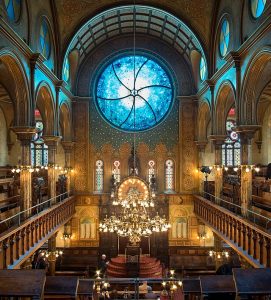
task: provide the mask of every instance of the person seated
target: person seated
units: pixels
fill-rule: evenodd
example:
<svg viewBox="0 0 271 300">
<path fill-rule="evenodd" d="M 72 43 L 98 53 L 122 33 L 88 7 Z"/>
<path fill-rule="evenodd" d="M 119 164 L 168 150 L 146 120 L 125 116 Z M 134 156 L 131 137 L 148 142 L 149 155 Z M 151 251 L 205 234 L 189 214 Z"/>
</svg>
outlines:
<svg viewBox="0 0 271 300">
<path fill-rule="evenodd" d="M 150 287 L 151 289 L 151 287 L 147 285 L 147 281 L 143 281 L 142 285 L 139 285 L 139 294 L 146 294 L 148 291 L 148 287 Z"/>
<path fill-rule="evenodd" d="M 151 287 L 149 286 L 147 286 L 147 292 L 144 297 L 146 298 L 144 299 L 157 299 L 157 297 L 157 296 L 159 296 L 154 293 L 153 292 Z"/>
</svg>

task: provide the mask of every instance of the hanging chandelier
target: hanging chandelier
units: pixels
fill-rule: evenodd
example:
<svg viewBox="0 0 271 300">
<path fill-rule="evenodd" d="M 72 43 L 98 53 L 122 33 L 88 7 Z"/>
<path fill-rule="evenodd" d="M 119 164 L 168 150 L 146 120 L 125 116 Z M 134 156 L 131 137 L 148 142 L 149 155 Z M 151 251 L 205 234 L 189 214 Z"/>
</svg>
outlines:
<svg viewBox="0 0 271 300">
<path fill-rule="evenodd" d="M 131 244 L 135 245 L 140 242 L 142 237 L 148 237 L 155 232 L 166 232 L 170 227 L 170 226 L 165 217 L 160 217 L 158 213 L 155 214 L 151 211 L 154 207 L 154 198 L 153 200 L 154 193 L 150 191 L 148 184 L 138 177 L 133 176 L 127 178 L 118 186 L 115 198 L 112 203 L 115 207 L 120 207 L 120 210 L 118 214 L 114 213 L 110 217 L 106 217 L 99 226 L 100 232 L 114 232 L 119 236 L 124 237 L 128 237 Z"/>
</svg>

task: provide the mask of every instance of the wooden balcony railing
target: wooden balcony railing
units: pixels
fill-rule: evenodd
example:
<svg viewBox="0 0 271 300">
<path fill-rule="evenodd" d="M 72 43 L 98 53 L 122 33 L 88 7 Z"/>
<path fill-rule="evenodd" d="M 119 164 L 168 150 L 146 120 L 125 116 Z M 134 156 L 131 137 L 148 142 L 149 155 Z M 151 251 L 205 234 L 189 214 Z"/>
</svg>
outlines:
<svg viewBox="0 0 271 300">
<path fill-rule="evenodd" d="M 200 196 L 194 196 L 194 212 L 200 219 L 204 223 L 209 226 L 234 249 L 255 267 L 271 267 L 271 235 L 267 230 L 244 218 L 231 212 L 227 209 L 216 204 Z"/>
<path fill-rule="evenodd" d="M 75 197 L 72 196 L 65 199 L 59 198 L 59 200 L 54 199 L 50 199 L 52 203 L 48 208 L 40 212 L 34 216 L 27 219 L 21 223 L 21 216 L 26 212 L 22 212 L 8 219 L 13 218 L 17 220 L 15 225 L 0 235 L 0 269 L 4 269 L 9 268 L 9 269 L 18 268 L 18 266 L 55 233 L 57 229 L 66 223 L 72 216 L 75 212 Z M 5 220 L 1 222 L 10 221 L 11 220 Z"/>
</svg>

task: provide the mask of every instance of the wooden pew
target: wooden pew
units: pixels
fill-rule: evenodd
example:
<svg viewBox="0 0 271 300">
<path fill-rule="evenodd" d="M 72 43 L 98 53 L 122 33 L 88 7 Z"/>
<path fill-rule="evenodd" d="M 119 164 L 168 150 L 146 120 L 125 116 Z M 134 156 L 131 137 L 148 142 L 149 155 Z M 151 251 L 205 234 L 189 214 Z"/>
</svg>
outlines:
<svg viewBox="0 0 271 300">
<path fill-rule="evenodd" d="M 79 281 L 78 277 L 72 276 L 47 276 L 44 291 L 44 299 L 76 299 L 77 295 L 77 292 Z"/>
<path fill-rule="evenodd" d="M 269 267 L 264 269 L 233 269 L 233 274 L 236 286 L 237 295 L 242 299 L 248 299 L 249 296 L 271 295 L 271 270 Z"/>
<path fill-rule="evenodd" d="M 29 297 L 33 299 L 43 299 L 44 288 L 45 282 L 46 277 L 45 270 L 0 270 L 0 297 Z"/>
<path fill-rule="evenodd" d="M 183 291 L 185 299 L 190 299 L 191 297 L 194 299 L 193 297 L 200 297 L 201 293 L 201 289 L 200 282 L 199 278 L 195 278 L 191 279 L 186 278 L 182 280 L 183 286 Z"/>
<path fill-rule="evenodd" d="M 226 300 L 235 299 L 236 290 L 234 282 L 233 277 L 232 275 L 209 275 L 207 276 L 200 276 L 201 288 L 201 292 L 202 296 L 204 295 L 208 295 L 208 299 L 224 299 Z"/>
</svg>

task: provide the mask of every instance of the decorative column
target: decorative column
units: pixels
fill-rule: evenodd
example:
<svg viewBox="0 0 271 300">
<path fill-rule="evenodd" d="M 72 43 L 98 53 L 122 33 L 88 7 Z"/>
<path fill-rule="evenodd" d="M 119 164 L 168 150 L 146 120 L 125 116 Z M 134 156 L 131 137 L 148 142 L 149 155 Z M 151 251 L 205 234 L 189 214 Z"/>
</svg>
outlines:
<svg viewBox="0 0 271 300">
<path fill-rule="evenodd" d="M 224 135 L 213 135 L 209 137 L 212 141 L 215 149 L 215 165 L 213 171 L 214 169 L 215 183 L 215 201 L 219 206 L 220 202 L 219 198 L 221 197 L 221 193 L 223 186 L 223 177 L 222 158 L 222 145 L 224 144 L 226 136 Z"/>
<path fill-rule="evenodd" d="M 48 240 L 48 250 L 49 254 L 48 258 L 49 268 L 49 272 L 50 276 L 54 276 L 55 275 L 56 259 L 57 259 L 56 254 L 56 239 L 57 233 L 56 233 L 49 239 Z"/>
<path fill-rule="evenodd" d="M 67 174 L 66 173 L 67 179 L 67 191 L 69 192 L 71 189 L 72 184 L 71 183 L 71 175 L 70 171 L 71 165 L 71 154 L 74 146 L 74 142 L 68 141 L 62 141 L 61 143 L 63 147 L 65 154 L 65 168 L 67 168 L 69 170 Z"/>
<path fill-rule="evenodd" d="M 240 134 L 241 146 L 241 190 L 240 188 L 241 194 L 241 212 L 244 217 L 247 217 L 247 211 L 251 205 L 252 191 L 252 170 L 251 166 L 252 162 L 251 155 L 251 141 L 256 131 L 260 127 L 257 125 L 239 125 L 236 131 Z"/>
<path fill-rule="evenodd" d="M 204 164 L 204 160 L 203 158 L 205 149 L 208 142 L 206 141 L 198 141 L 194 142 L 196 143 L 198 151 L 198 158 L 199 166 L 203 166 Z M 199 179 L 199 192 L 202 193 L 204 192 L 204 181 L 200 180 L 200 176 Z"/>
<path fill-rule="evenodd" d="M 20 173 L 20 184 L 21 206 L 21 211 L 28 209 L 32 206 L 32 189 L 31 174 L 29 170 L 31 163 L 31 142 L 32 138 L 35 133 L 35 128 L 31 127 L 13 127 L 12 129 L 16 134 L 18 139 L 21 143 L 21 165 L 25 167 L 28 166 L 28 168 L 23 168 Z M 28 218 L 31 213 L 30 209 L 24 216 L 24 218 Z"/>
<path fill-rule="evenodd" d="M 48 147 L 48 165 L 49 163 L 48 172 L 48 185 L 49 199 L 56 197 L 56 179 L 57 181 L 56 175 L 57 177 L 55 166 L 56 161 L 55 160 L 56 154 L 57 144 L 60 138 L 59 136 L 43 136 L 45 143 Z M 55 203 L 55 200 L 52 202 Z"/>
</svg>

